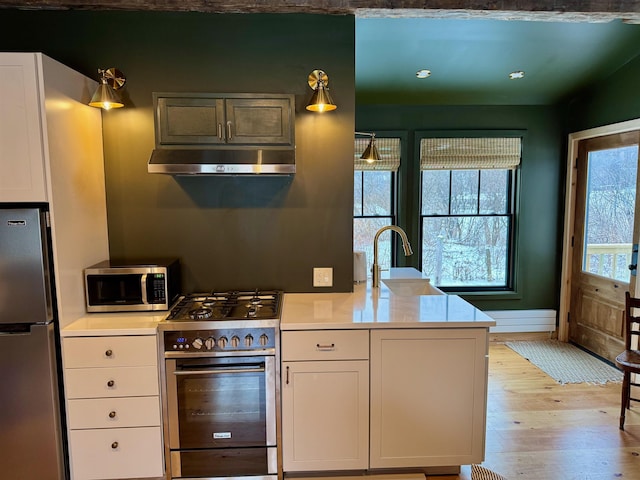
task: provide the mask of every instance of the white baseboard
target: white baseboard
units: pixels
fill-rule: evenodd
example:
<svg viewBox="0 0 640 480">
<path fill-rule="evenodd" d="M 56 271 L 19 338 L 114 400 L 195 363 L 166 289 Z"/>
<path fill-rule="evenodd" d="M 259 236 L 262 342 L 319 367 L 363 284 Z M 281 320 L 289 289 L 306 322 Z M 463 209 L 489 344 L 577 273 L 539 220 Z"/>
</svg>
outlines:
<svg viewBox="0 0 640 480">
<path fill-rule="evenodd" d="M 484 312 L 496 321 L 496 326 L 490 328 L 490 333 L 538 332 L 554 332 L 556 329 L 557 310 L 537 309 L 535 310 L 518 310 L 486 311 Z"/>
</svg>

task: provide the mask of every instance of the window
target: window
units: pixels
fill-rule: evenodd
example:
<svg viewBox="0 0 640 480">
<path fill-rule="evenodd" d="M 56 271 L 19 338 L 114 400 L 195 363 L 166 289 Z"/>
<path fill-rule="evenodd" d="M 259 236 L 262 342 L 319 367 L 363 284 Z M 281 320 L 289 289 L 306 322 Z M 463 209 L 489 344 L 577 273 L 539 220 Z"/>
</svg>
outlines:
<svg viewBox="0 0 640 480">
<path fill-rule="evenodd" d="M 638 165 L 638 144 L 590 150 L 586 153 L 586 195 L 584 201 L 584 227 L 582 271 L 588 273 L 629 283 L 631 272 L 627 266 L 632 263 L 634 223 L 636 199 L 636 188 Z"/>
<path fill-rule="evenodd" d="M 483 290 L 505 290 L 512 287 L 512 262 L 515 201 L 515 169 L 520 164 L 521 150 L 521 138 L 422 138 L 420 142 L 421 190 L 421 210 L 420 219 L 422 271 L 435 285 L 460 291 Z"/>
<path fill-rule="evenodd" d="M 354 251 L 364 251 L 367 259 L 367 272 L 370 272 L 373 259 L 373 240 L 376 232 L 382 227 L 395 224 L 396 220 L 395 177 L 400 164 L 400 138 L 384 138 L 376 137 L 376 143 L 381 160 L 372 164 L 360 159 L 360 156 L 369 143 L 370 138 L 355 138 L 354 180 Z M 378 245 L 378 260 L 383 269 L 390 268 L 392 260 L 392 245 L 390 232 L 386 232 L 381 235 Z"/>
</svg>

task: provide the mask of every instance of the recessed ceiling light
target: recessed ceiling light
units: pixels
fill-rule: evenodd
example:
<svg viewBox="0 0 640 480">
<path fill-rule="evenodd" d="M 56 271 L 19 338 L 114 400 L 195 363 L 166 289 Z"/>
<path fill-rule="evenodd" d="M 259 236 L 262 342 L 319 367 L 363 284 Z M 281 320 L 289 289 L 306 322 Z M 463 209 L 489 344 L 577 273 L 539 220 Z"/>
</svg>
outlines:
<svg viewBox="0 0 640 480">
<path fill-rule="evenodd" d="M 430 76 L 431 75 L 431 71 L 427 69 L 421 69 L 416 72 L 416 77 L 419 78 L 426 78 Z"/>
<path fill-rule="evenodd" d="M 525 72 L 523 71 L 514 71 L 509 74 L 509 78 L 513 80 L 514 79 L 520 79 L 524 78 L 525 74 Z"/>
</svg>

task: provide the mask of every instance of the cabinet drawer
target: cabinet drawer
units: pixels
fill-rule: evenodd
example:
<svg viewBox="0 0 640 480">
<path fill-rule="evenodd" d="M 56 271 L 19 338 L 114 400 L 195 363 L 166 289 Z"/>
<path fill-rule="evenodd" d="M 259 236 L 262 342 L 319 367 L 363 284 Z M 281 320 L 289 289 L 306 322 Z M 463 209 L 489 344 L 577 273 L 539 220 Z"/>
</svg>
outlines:
<svg viewBox="0 0 640 480">
<path fill-rule="evenodd" d="M 91 398 L 137 396 L 148 396 L 159 395 L 158 372 L 156 366 L 138 367 L 65 369 L 65 386 L 67 398 Z"/>
<path fill-rule="evenodd" d="M 96 430 L 71 430 L 70 435 L 70 459 L 72 476 L 73 480 L 94 480 L 154 477 L 161 477 L 163 473 L 163 449 L 161 427 L 150 427 L 148 428 L 104 429 Z"/>
<path fill-rule="evenodd" d="M 161 422 L 159 402 L 159 396 L 149 397 L 113 398 L 87 399 L 76 399 L 68 401 L 68 424 L 70 429 L 110 428 L 160 426 Z"/>
<path fill-rule="evenodd" d="M 63 339 L 64 368 L 99 367 L 105 367 L 157 365 L 157 345 L 155 336 L 103 336 L 99 337 L 72 337 Z"/>
<path fill-rule="evenodd" d="M 322 360 L 343 360 L 358 359 L 365 360 L 369 358 L 369 332 L 365 330 L 316 330 L 312 331 L 286 331 L 282 332 L 281 356 L 283 361 Z"/>
</svg>

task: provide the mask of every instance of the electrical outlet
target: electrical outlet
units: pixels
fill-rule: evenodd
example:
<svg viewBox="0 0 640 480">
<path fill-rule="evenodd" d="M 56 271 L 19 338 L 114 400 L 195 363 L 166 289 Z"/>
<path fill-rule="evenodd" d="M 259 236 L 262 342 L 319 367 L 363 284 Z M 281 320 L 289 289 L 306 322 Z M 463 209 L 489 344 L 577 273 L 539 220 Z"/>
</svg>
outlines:
<svg viewBox="0 0 640 480">
<path fill-rule="evenodd" d="M 321 268 L 313 267 L 313 287 L 333 287 L 333 268 Z"/>
</svg>

